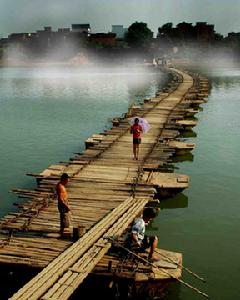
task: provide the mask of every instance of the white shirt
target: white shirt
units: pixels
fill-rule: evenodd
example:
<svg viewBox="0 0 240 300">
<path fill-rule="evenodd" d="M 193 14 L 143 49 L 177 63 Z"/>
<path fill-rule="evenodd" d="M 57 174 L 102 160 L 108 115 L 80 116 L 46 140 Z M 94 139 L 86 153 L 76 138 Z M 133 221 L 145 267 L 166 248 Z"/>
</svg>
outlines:
<svg viewBox="0 0 240 300">
<path fill-rule="evenodd" d="M 143 219 L 142 218 L 138 218 L 134 220 L 132 228 L 131 233 L 136 234 L 137 234 L 138 241 L 140 242 L 144 239 L 145 229 L 145 223 Z"/>
</svg>

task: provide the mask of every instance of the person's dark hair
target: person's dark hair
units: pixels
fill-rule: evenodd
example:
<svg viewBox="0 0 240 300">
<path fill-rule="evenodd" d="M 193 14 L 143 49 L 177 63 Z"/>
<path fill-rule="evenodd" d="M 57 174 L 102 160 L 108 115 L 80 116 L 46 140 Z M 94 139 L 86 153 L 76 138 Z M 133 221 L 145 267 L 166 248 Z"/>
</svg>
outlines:
<svg viewBox="0 0 240 300">
<path fill-rule="evenodd" d="M 61 180 L 64 180 L 69 179 L 69 175 L 67 173 L 63 173 L 61 176 Z"/>
<path fill-rule="evenodd" d="M 139 123 L 139 119 L 137 118 L 135 118 L 134 121 L 134 123 Z"/>
<path fill-rule="evenodd" d="M 145 208 L 143 212 L 143 218 L 154 218 L 156 215 L 156 213 L 153 208 L 147 207 L 149 208 Z"/>
</svg>

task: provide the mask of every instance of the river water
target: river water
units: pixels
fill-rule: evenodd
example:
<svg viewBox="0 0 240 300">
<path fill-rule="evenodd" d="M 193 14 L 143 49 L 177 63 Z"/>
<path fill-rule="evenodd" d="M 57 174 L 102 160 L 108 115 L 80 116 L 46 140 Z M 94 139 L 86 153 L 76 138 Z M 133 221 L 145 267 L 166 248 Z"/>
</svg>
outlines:
<svg viewBox="0 0 240 300">
<path fill-rule="evenodd" d="M 11 203 L 21 201 L 8 192 L 13 188 L 31 188 L 35 186 L 34 180 L 23 175 L 29 172 L 39 172 L 51 164 L 66 160 L 74 153 L 84 150 L 84 140 L 92 134 L 101 132 L 110 126 L 108 120 L 125 112 L 130 104 L 152 96 L 160 88 L 164 81 L 164 76 L 151 71 L 116 69 L 95 70 L 90 72 L 77 69 L 66 69 L 1 68 L 0 73 L 0 122 L 1 144 L 0 151 L 1 165 L 0 182 L 1 216 L 15 209 Z M 183 279 L 207 293 L 215 300 L 232 300 L 239 299 L 240 243 L 239 239 L 240 223 L 240 204 L 239 174 L 240 166 L 239 153 L 240 141 L 239 137 L 240 127 L 239 113 L 240 109 L 240 69 L 217 69 L 208 73 L 211 83 L 211 91 L 207 103 L 202 106 L 204 110 L 196 115 L 199 122 L 192 137 L 187 140 L 198 144 L 192 155 L 188 155 L 185 161 L 178 161 L 175 166 L 179 168 L 176 172 L 188 174 L 190 178 L 190 188 L 172 199 L 167 199 L 161 203 L 162 209 L 150 227 L 148 232 L 159 235 L 161 248 L 182 252 L 185 265 L 206 279 L 208 283 L 204 284 L 184 273 Z M 183 286 L 176 284 L 170 288 L 165 299 L 170 300 L 182 299 L 187 300 L 201 299 L 201 297 Z"/>
<path fill-rule="evenodd" d="M 68 160 L 76 152 L 81 152 L 84 148 L 84 141 L 93 134 L 102 132 L 112 125 L 109 120 L 126 112 L 129 106 L 155 94 L 165 82 L 166 77 L 151 69 L 135 68 L 88 69 L 70 68 L 0 68 L 0 127 L 1 145 L 0 150 L 1 168 L 0 177 L 1 187 L 0 194 L 1 204 L 0 217 L 15 209 L 11 203 L 18 202 L 15 196 L 8 192 L 14 188 L 30 188 L 35 187 L 35 180 L 24 175 L 28 173 L 36 173 L 45 169 L 48 165 Z"/>
<path fill-rule="evenodd" d="M 239 117 L 240 107 L 240 69 L 224 69 L 209 70 L 206 74 L 210 77 L 212 87 L 207 103 L 202 105 L 203 111 L 196 115 L 199 123 L 194 129 L 196 137 L 187 140 L 196 143 L 196 148 L 193 153 L 193 157 L 188 157 L 188 161 L 176 163 L 179 168 L 176 172 L 190 175 L 190 188 L 181 195 L 162 203 L 162 210 L 154 224 L 160 237 L 160 244 L 162 248 L 175 250 L 183 253 L 183 261 L 185 265 L 206 279 L 207 283 L 203 284 L 184 273 L 183 279 L 209 294 L 211 299 L 220 300 L 233 300 L 240 299 L 239 275 L 240 267 L 240 241 L 239 237 L 240 231 L 240 184 L 239 180 L 240 162 L 239 158 L 240 138 L 240 121 Z M 187 287 L 175 285 L 170 291 L 166 299 L 171 300 L 181 299 L 188 300 L 202 299 Z"/>
</svg>

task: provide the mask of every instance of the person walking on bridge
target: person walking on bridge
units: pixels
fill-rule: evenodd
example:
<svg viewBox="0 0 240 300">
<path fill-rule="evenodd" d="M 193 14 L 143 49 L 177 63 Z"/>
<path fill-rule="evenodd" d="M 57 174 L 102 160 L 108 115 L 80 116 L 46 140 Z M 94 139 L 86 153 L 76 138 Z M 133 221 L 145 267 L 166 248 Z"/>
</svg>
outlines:
<svg viewBox="0 0 240 300">
<path fill-rule="evenodd" d="M 60 215 L 60 234 L 63 238 L 64 230 L 70 227 L 70 209 L 66 187 L 69 181 L 69 177 L 67 173 L 63 173 L 61 176 L 60 181 L 58 182 L 56 186 L 56 190 L 58 201 L 58 208 Z"/>
<path fill-rule="evenodd" d="M 134 120 L 134 124 L 131 126 L 131 130 L 130 131 L 133 136 L 133 151 L 134 159 L 138 160 L 139 156 L 139 146 L 141 143 L 141 135 L 143 131 L 142 127 L 143 126 L 139 125 L 139 118 L 135 118 Z"/>
</svg>

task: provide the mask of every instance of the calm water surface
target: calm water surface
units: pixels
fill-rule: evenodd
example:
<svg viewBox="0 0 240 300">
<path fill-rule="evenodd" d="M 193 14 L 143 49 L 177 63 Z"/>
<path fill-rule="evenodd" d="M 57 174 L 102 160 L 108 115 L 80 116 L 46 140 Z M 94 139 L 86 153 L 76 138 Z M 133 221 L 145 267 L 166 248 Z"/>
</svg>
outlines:
<svg viewBox="0 0 240 300">
<path fill-rule="evenodd" d="M 0 68 L 0 132 L 1 140 L 0 153 L 1 165 L 0 180 L 1 184 L 0 195 L 1 204 L 0 217 L 15 208 L 11 204 L 20 200 L 8 192 L 15 187 L 22 188 L 28 188 L 35 187 L 35 181 L 24 174 L 31 172 L 36 173 L 41 171 L 49 165 L 68 160 L 76 152 L 84 150 L 84 141 L 94 133 L 100 133 L 111 125 L 108 120 L 127 111 L 130 104 L 140 101 L 147 97 L 151 97 L 162 86 L 165 76 L 151 70 L 141 69 L 126 69 L 120 68 L 83 70 L 76 68 L 62 68 L 58 69 L 44 68 L 40 69 L 28 68 Z"/>
<path fill-rule="evenodd" d="M 240 183 L 239 179 L 240 165 L 239 153 L 240 145 L 240 69 L 219 69 L 208 73 L 211 79 L 212 87 L 208 102 L 202 106 L 204 110 L 197 114 L 199 125 L 193 129 L 198 136 L 188 140 L 194 142 L 197 146 L 192 157 L 188 157 L 189 161 L 181 162 L 175 165 L 180 169 L 175 171 L 190 175 L 190 188 L 181 195 L 162 203 L 162 209 L 153 225 L 160 237 L 160 244 L 162 248 L 175 250 L 183 253 L 184 265 L 206 278 L 207 283 L 203 284 L 196 279 L 193 279 L 185 274 L 183 279 L 209 294 L 211 299 L 220 300 L 235 300 L 240 299 L 240 288 L 239 283 L 240 275 Z M 187 300 L 201 299 L 201 297 L 183 286 L 176 286 L 169 291 L 169 295 L 165 299 L 170 300 L 182 299 Z"/>
<path fill-rule="evenodd" d="M 193 153 L 187 157 L 187 161 L 177 163 L 178 172 L 188 174 L 190 178 L 190 188 L 176 197 L 162 202 L 162 210 L 151 226 L 150 232 L 160 236 L 160 247 L 183 253 L 184 264 L 207 279 L 206 285 L 186 275 L 182 279 L 206 292 L 215 300 L 240 300 L 239 276 L 240 272 L 240 215 L 240 190 L 239 178 L 240 162 L 239 158 L 240 140 L 239 136 L 240 128 L 240 70 L 220 69 L 207 74 L 211 77 L 212 87 L 208 102 L 202 106 L 204 110 L 197 115 L 200 124 L 194 129 L 196 137 L 187 140 L 197 143 L 197 147 Z M 28 172 L 39 172 L 49 165 L 69 158 L 73 152 L 78 152 L 83 149 L 85 139 L 93 133 L 100 132 L 109 127 L 108 119 L 122 114 L 131 103 L 154 94 L 161 84 L 159 76 L 142 72 L 130 72 L 111 70 L 102 72 L 84 73 L 77 69 L 41 69 L 0 69 L 0 93 L 1 171 L 0 175 L 1 185 L 0 197 L 1 201 L 1 215 L 13 210 L 11 203 L 18 200 L 7 192 L 14 187 L 34 187 L 34 180 L 23 175 Z M 201 297 L 183 286 L 175 285 L 169 291 L 166 300 L 190 300 L 201 299 Z"/>
</svg>

